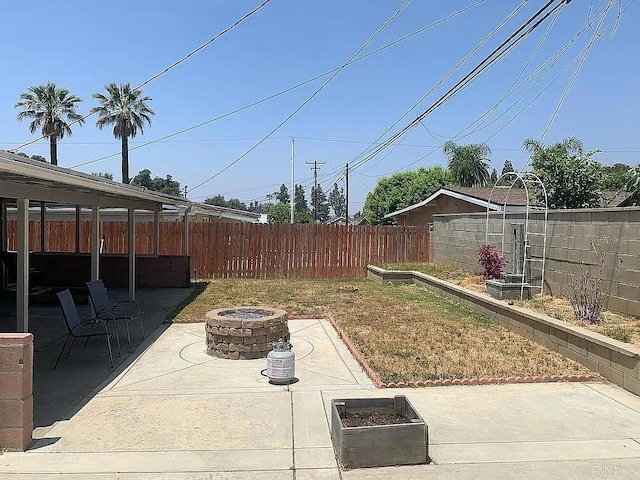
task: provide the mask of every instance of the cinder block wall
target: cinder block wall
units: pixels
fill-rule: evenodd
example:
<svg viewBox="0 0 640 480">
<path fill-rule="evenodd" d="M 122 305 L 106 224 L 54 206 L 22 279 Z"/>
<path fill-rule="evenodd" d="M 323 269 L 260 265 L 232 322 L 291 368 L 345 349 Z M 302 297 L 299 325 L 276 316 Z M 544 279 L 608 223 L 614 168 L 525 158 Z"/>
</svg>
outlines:
<svg viewBox="0 0 640 480">
<path fill-rule="evenodd" d="M 607 308 L 613 311 L 640 316 L 640 207 L 628 208 L 561 210 L 548 212 L 546 252 L 545 292 L 557 296 L 565 295 L 566 286 L 580 269 L 582 264 L 593 273 L 597 273 L 597 259 L 592 246 L 592 241 L 600 251 L 608 251 L 602 277 L 609 292 Z M 487 214 L 434 215 L 434 222 L 432 259 L 436 263 L 449 263 L 476 274 L 479 270 L 476 251 L 479 245 L 485 242 L 487 229 Z M 534 234 L 543 233 L 543 213 L 530 213 L 530 241 L 532 258 L 542 258 L 542 236 Z M 503 231 L 503 214 L 491 214 L 488 223 L 489 243 L 496 244 L 501 251 L 501 236 L 494 235 Z M 503 253 L 507 260 L 511 259 L 511 242 L 510 229 L 511 223 L 521 223 L 525 220 L 522 214 L 508 215 L 505 223 L 505 246 Z M 534 283 L 540 279 L 540 271 L 533 262 L 531 274 Z"/>
<path fill-rule="evenodd" d="M 0 337 L 0 454 L 3 449 L 14 451 L 24 451 L 31 445 L 33 429 L 33 398 L 32 394 L 33 376 L 33 334 L 19 334 L 2 333 Z"/>
</svg>

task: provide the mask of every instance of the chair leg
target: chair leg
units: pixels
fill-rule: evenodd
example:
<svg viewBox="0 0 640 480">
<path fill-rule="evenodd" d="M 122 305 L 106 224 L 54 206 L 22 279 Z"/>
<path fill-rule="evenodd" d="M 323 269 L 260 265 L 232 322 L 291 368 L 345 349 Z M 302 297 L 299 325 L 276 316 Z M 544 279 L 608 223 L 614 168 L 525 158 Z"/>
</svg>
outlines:
<svg viewBox="0 0 640 480">
<path fill-rule="evenodd" d="M 141 334 L 142 341 L 145 337 L 144 335 L 144 331 L 143 327 L 142 318 L 140 315 L 138 318 L 139 326 Z"/>
<path fill-rule="evenodd" d="M 127 319 L 125 317 L 124 321 L 125 329 L 127 337 L 128 344 L 128 348 L 131 349 L 132 345 L 131 341 L 129 328 Z"/>
<path fill-rule="evenodd" d="M 117 351 L 118 357 L 121 357 L 121 349 L 118 332 L 117 327 L 117 325 L 114 325 L 114 333 L 116 340 L 117 347 Z"/>
<path fill-rule="evenodd" d="M 110 340 L 110 338 L 112 334 L 108 333 L 105 334 L 105 335 L 107 343 L 109 356 L 110 360 L 110 367 L 112 368 L 114 367 L 113 362 L 113 358 Z M 117 332 L 116 335 L 117 337 Z"/>
<path fill-rule="evenodd" d="M 77 337 L 73 337 L 73 339 L 65 357 L 66 360 L 69 356 L 75 342 L 76 338 Z"/>
<path fill-rule="evenodd" d="M 53 369 L 54 370 L 56 369 L 62 356 L 68 341 L 69 337 L 69 335 L 67 335 L 65 339 L 65 341 L 59 354 Z"/>
</svg>

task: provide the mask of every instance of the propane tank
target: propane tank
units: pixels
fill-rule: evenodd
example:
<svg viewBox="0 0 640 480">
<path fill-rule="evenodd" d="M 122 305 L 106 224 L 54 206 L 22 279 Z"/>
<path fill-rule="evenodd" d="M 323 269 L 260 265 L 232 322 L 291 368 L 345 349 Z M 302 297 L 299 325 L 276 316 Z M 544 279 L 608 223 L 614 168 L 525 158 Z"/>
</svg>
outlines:
<svg viewBox="0 0 640 480">
<path fill-rule="evenodd" d="M 295 354 L 291 351 L 292 346 L 288 341 L 284 341 L 281 337 L 277 342 L 272 342 L 273 348 L 267 355 L 267 376 L 273 384 L 288 384 L 294 379 L 295 371 Z"/>
</svg>

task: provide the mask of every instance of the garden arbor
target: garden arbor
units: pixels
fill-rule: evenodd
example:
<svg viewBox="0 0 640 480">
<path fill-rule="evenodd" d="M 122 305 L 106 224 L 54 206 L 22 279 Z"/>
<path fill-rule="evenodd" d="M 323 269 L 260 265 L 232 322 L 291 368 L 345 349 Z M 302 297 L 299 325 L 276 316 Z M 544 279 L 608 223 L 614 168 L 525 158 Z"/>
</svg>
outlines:
<svg viewBox="0 0 640 480">
<path fill-rule="evenodd" d="M 538 176 L 530 172 L 507 172 L 498 179 L 489 196 L 488 205 L 499 196 L 497 192 L 502 189 L 502 219 L 501 228 L 493 232 L 490 223 L 490 210 L 487 206 L 485 237 L 485 243 L 489 244 L 491 239 L 496 239 L 500 244 L 500 254 L 504 257 L 506 250 L 506 238 L 507 208 L 509 197 L 514 188 L 519 189 L 524 189 L 526 200 L 526 204 L 519 213 L 523 218 L 522 230 L 516 235 L 518 243 L 522 243 L 520 249 L 517 244 L 512 246 L 514 262 L 512 275 L 520 276 L 520 299 L 524 297 L 525 282 L 530 282 L 531 278 L 525 278 L 533 263 L 539 264 L 540 274 L 540 285 L 529 285 L 529 288 L 538 288 L 542 296 L 544 289 L 544 283 L 547 237 L 548 204 L 546 189 L 543 183 Z M 541 231 L 532 231 L 530 217 L 531 212 L 542 214 L 543 219 Z M 531 256 L 530 241 L 531 236 L 539 236 L 542 240 L 538 243 L 541 248 L 541 255 L 537 257 Z M 505 183 L 509 186 L 499 186 Z"/>
<path fill-rule="evenodd" d="M 80 219 L 80 206 L 89 207 L 92 213 L 90 280 L 100 279 L 100 208 L 123 208 L 128 210 L 128 284 L 130 297 L 134 299 L 136 282 L 135 223 L 135 210 L 148 210 L 154 212 L 154 243 L 157 256 L 159 241 L 159 213 L 165 203 L 183 208 L 185 216 L 185 234 L 188 228 L 187 213 L 191 204 L 187 200 L 151 192 L 132 186 L 124 185 L 102 178 L 32 160 L 3 151 L 0 154 L 0 200 L 2 207 L 2 251 L 7 250 L 7 204 L 14 201 L 17 207 L 16 256 L 16 280 L 17 332 L 28 332 L 29 280 L 29 207 L 34 204 L 40 205 L 41 223 L 41 242 L 45 245 L 45 221 L 46 202 L 76 205 L 76 220 Z M 188 255 L 188 244 L 185 238 L 183 255 Z"/>
</svg>

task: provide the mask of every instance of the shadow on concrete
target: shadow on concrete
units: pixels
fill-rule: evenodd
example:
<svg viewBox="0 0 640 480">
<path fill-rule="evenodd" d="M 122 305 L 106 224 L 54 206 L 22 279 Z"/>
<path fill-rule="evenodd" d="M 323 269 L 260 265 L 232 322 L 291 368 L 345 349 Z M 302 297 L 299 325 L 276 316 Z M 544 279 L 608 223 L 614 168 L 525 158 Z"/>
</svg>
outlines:
<svg viewBox="0 0 640 480">
<path fill-rule="evenodd" d="M 66 337 L 66 327 L 59 305 L 30 305 L 29 331 L 34 335 L 34 380 L 33 384 L 34 408 L 34 437 L 41 437 L 57 421 L 69 419 L 84 403 L 96 393 L 96 389 L 121 370 L 134 362 L 163 330 L 168 327 L 178 306 L 183 304 L 193 295 L 194 288 L 177 289 L 141 289 L 136 292 L 136 299 L 144 313 L 143 320 L 145 335 L 144 342 L 135 324 L 130 324 L 132 347 L 128 347 L 124 326 L 118 329 L 122 355 L 118 357 L 114 349 L 114 368 L 110 368 L 106 341 L 102 338 L 92 338 L 86 346 L 80 340 L 76 342 L 68 358 L 62 358 L 55 371 L 53 367 Z M 5 297 L 0 308 L 0 331 L 5 332 L 15 331 L 15 304 Z M 127 299 L 127 291 L 123 289 L 108 289 L 112 300 Z M 90 305 L 77 305 L 78 313 L 84 317 L 90 313 Z M 34 447 L 42 447 L 42 441 L 51 441 L 43 437 Z"/>
</svg>

